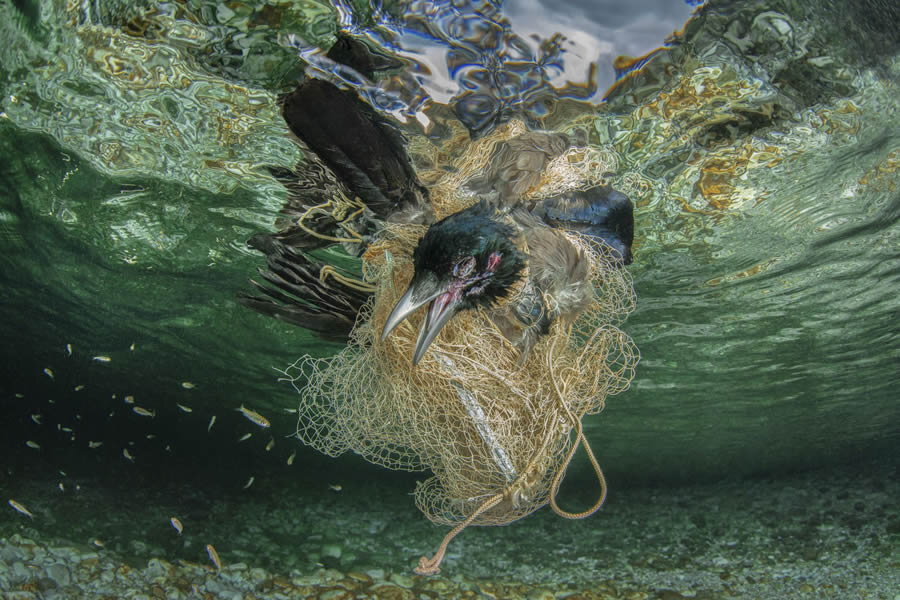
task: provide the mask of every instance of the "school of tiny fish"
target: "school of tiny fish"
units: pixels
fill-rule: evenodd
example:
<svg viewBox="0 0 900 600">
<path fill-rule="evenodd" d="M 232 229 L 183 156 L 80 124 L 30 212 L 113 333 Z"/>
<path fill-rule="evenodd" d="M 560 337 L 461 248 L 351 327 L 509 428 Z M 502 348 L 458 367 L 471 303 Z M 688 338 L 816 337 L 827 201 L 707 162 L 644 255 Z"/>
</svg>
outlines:
<svg viewBox="0 0 900 600">
<path fill-rule="evenodd" d="M 151 426 L 154 421 L 173 416 L 172 412 L 152 405 L 152 397 L 149 404 L 138 405 L 133 394 L 121 395 L 107 391 L 104 402 L 116 401 L 120 397 L 119 401 L 130 407 L 133 414 L 147 419 L 147 426 Z M 272 423 L 265 415 L 243 405 L 236 409 L 244 419 L 263 429 L 271 429 Z M 81 421 L 81 413 L 72 414 L 75 422 L 56 422 L 51 425 L 60 434 L 66 435 L 69 442 L 76 442 L 77 421 Z M 120 452 L 120 459 L 136 465 L 142 449 L 136 446 L 134 440 L 124 444 L 116 443 Z M 65 381 L 66 377 L 57 375 L 66 370 L 55 364 L 57 371 L 51 366 L 43 367 L 42 372 L 49 380 L 46 385 L 59 385 L 56 381 Z M 30 519 L 40 518 L 21 501 L 9 498 L 8 505 L 16 512 Z M 45 422 L 54 420 L 52 413 L 33 412 L 28 415 L 34 427 L 45 427 Z M 222 571 L 222 560 L 212 544 L 204 544 L 207 554 L 216 571 Z M 190 419 L 195 408 L 180 402 L 173 402 L 175 414 L 181 413 L 183 419 Z M 81 444 L 89 450 L 96 451 L 105 446 L 102 439 L 82 439 Z M 179 537 L 184 534 L 184 525 L 178 517 L 170 516 L 169 523 Z M 25 440 L 24 445 L 33 451 L 43 452 L 39 436 Z M 114 361 L 108 354 L 96 354 L 88 357 L 92 363 L 110 364 Z M 65 357 L 75 357 L 67 365 L 74 364 L 79 355 L 75 353 L 72 343 L 65 343 Z M 276 445 L 274 436 L 268 435 L 264 447 L 265 452 L 271 452 Z M 179 386 L 185 390 L 196 390 L 198 385 L 190 381 L 182 381 Z M 245 432 L 236 438 L 237 443 L 245 442 L 253 437 L 253 432 Z M 206 426 L 207 433 L 211 433 L 217 419 L 216 415 L 211 415 Z M 65 483 L 61 480 L 56 482 L 57 493 L 66 494 L 68 489 Z M 255 482 L 255 475 L 251 475 L 242 485 L 242 489 L 249 490 Z M 285 460 L 289 467 L 294 463 L 298 451 L 292 450 Z M 98 548 L 104 548 L 106 544 L 99 538 L 91 538 L 89 542 Z M 78 384 L 68 389 L 77 393 L 87 389 L 86 384 Z M 144 433 L 144 439 L 151 441 L 158 438 L 155 432 Z M 15 393 L 15 399 L 25 400 L 25 393 Z M 114 409 L 108 411 L 108 418 L 113 419 L 117 413 Z M 285 408 L 286 414 L 296 414 L 297 409 Z M 342 488 L 338 485 L 330 485 L 331 489 L 338 491 Z M 72 482 L 75 492 L 79 491 L 81 486 Z M 131 352 L 135 351 L 135 342 L 128 347 Z M 47 404 L 56 404 L 54 399 L 46 399 Z M 172 453 L 172 446 L 167 444 L 165 450 Z M 91 401 L 89 393 L 82 401 Z M 59 471 L 60 475 L 65 478 L 65 472 Z M 92 382 L 92 387 L 97 388 L 96 382 Z M 198 428 L 203 426 L 197 421 Z"/>
</svg>

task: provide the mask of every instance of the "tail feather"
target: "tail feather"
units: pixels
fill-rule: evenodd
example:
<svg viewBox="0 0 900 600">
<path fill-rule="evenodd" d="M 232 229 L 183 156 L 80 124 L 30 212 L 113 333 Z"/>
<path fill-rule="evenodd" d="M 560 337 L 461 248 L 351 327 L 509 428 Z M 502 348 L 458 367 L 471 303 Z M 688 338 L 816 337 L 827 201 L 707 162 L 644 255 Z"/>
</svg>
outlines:
<svg viewBox="0 0 900 600">
<path fill-rule="evenodd" d="M 258 269 L 265 283 L 250 281 L 263 295 L 238 294 L 238 301 L 243 305 L 274 318 L 314 331 L 324 338 L 337 341 L 346 341 L 355 323 L 356 316 L 371 294 L 346 285 L 337 279 L 332 278 L 325 280 L 319 276 L 324 265 L 274 239 L 269 239 L 268 244 L 267 270 Z"/>
</svg>

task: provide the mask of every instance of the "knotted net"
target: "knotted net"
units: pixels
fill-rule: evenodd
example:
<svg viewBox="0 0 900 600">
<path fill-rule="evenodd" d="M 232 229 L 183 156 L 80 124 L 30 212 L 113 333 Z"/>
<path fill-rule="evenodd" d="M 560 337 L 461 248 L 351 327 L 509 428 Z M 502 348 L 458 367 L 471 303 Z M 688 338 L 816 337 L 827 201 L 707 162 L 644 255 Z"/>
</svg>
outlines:
<svg viewBox="0 0 900 600">
<path fill-rule="evenodd" d="M 351 451 L 376 464 L 395 470 L 430 470 L 433 475 L 415 488 L 416 506 L 433 522 L 453 527 L 432 559 L 421 557 L 417 573 L 436 573 L 449 541 L 467 525 L 503 525 L 521 518 L 549 503 L 564 518 L 583 518 L 602 506 L 606 490 L 602 472 L 582 432 L 582 417 L 601 411 L 607 397 L 628 389 L 639 355 L 631 339 L 618 326 L 635 305 L 630 273 L 618 266 L 603 247 L 574 233 L 559 231 L 589 259 L 595 292 L 591 305 L 571 323 L 554 322 L 549 334 L 541 337 L 524 361 L 484 310 L 461 311 L 446 324 L 416 367 L 411 364 L 424 309 L 403 322 L 382 342 L 379 338 L 385 321 L 413 277 L 412 254 L 424 227 L 391 225 L 364 255 L 365 276 L 377 287 L 373 298 L 360 314 L 348 345 L 333 358 L 303 357 L 283 371 L 300 396 L 297 436 L 305 443 L 332 457 Z M 568 513 L 556 505 L 556 495 L 568 465 L 579 445 L 585 448 L 601 485 L 601 494 L 594 506 L 582 513 Z M 466 200 L 433 192 L 432 200 L 447 213 L 464 208 Z M 519 290 L 514 290 L 504 302 L 515 302 Z"/>
</svg>

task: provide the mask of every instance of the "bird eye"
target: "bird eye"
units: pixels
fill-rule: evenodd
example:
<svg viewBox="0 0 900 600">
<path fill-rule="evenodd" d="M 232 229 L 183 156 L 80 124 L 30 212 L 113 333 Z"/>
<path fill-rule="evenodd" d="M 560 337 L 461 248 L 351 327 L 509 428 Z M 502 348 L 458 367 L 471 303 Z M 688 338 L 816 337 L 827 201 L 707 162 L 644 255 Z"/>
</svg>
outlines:
<svg viewBox="0 0 900 600">
<path fill-rule="evenodd" d="M 469 256 L 456 263 L 453 268 L 453 275 L 456 277 L 467 277 L 473 270 L 476 262 L 474 257 Z"/>
</svg>

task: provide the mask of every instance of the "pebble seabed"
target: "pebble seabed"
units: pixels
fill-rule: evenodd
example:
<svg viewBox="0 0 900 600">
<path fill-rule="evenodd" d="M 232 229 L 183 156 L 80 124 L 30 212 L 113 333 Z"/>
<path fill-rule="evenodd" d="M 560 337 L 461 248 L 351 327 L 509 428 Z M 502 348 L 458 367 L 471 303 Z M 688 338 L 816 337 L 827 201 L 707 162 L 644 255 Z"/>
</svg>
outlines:
<svg viewBox="0 0 900 600">
<path fill-rule="evenodd" d="M 146 498 L 139 511 L 105 509 L 97 512 L 109 491 L 81 484 L 82 501 L 103 517 L 68 528 L 74 539 L 99 531 L 108 541 L 65 539 L 52 527 L 42 527 L 41 519 L 59 522 L 72 518 L 37 502 L 34 520 L 8 510 L 0 523 L 0 584 L 3 599 L 104 598 L 152 599 L 213 598 L 425 599 L 430 598 L 559 598 L 576 599 L 783 598 L 900 599 L 900 470 L 895 466 L 870 465 L 863 468 L 812 472 L 775 479 L 760 479 L 670 488 L 642 488 L 614 492 L 602 511 L 586 521 L 567 522 L 544 510 L 508 527 L 473 528 L 454 540 L 439 576 L 423 577 L 411 573 L 419 553 L 431 554 L 445 529 L 431 526 L 412 509 L 408 494 L 382 490 L 384 483 L 350 484 L 287 500 L 265 492 L 229 498 L 207 525 L 185 523 L 184 537 L 173 531 L 133 539 L 172 508 L 164 504 L 171 491 Z M 231 543 L 218 545 L 223 564 L 220 572 L 204 558 L 206 539 L 223 540 L 228 535 Z M 156 540 L 166 536 L 180 541 L 176 549 Z M 191 538 L 190 527 L 203 530 Z M 280 489 L 287 497 L 299 491 Z M 288 537 L 276 541 L 275 531 Z"/>
</svg>

